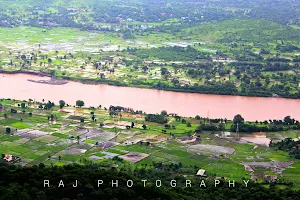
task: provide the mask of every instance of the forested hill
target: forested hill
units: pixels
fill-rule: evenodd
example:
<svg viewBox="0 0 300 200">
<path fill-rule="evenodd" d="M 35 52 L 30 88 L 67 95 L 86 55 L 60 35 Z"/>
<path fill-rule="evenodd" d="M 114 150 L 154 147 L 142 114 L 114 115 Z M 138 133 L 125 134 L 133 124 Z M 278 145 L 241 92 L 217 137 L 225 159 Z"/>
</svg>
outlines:
<svg viewBox="0 0 300 200">
<path fill-rule="evenodd" d="M 187 1 L 183 0 L 129 0 L 127 1 L 115 0 L 25 0 L 2 0 L 0 3 L 0 26 L 9 26 L 28 25 L 39 26 L 43 25 L 52 26 L 87 27 L 92 27 L 97 25 L 97 23 L 120 23 L 120 20 L 143 22 L 158 22 L 177 19 L 189 23 L 198 23 L 215 20 L 217 21 L 235 18 L 245 16 L 257 19 L 265 19 L 282 24 L 298 24 L 300 15 L 300 1 L 290 0 L 201 0 L 191 0 Z"/>
<path fill-rule="evenodd" d="M 74 199 L 82 200 L 93 199 L 101 200 L 102 199 L 108 200 L 113 199 L 135 199 L 142 200 L 146 199 L 167 200 L 172 199 L 176 200 L 183 199 L 189 200 L 224 199 L 234 199 L 238 200 L 243 199 L 274 199 L 278 200 L 285 199 L 299 199 L 300 194 L 299 191 L 295 191 L 288 188 L 283 190 L 271 185 L 270 190 L 258 184 L 248 183 L 247 189 L 244 185 L 236 183 L 234 188 L 229 188 L 226 182 L 220 180 L 220 186 L 214 187 L 214 182 L 205 181 L 205 187 L 200 188 L 200 178 L 194 178 L 190 179 L 192 186 L 187 188 L 185 187 L 186 179 L 182 176 L 178 176 L 170 175 L 169 168 L 163 169 L 155 169 L 149 170 L 136 168 L 132 173 L 125 169 L 119 171 L 115 169 L 102 169 L 97 165 L 86 166 L 74 165 L 67 165 L 63 167 L 54 166 L 45 168 L 43 164 L 31 167 L 5 166 L 0 167 L 0 199 L 20 200 L 35 199 L 39 200 Z M 128 180 L 133 180 L 133 187 L 127 187 L 126 185 Z M 170 187 L 170 180 L 176 180 L 176 187 Z M 112 181 L 119 180 L 118 187 L 112 187 Z M 49 180 L 50 187 L 44 188 L 44 180 Z M 156 180 L 161 180 L 161 187 L 155 187 Z M 64 187 L 58 187 L 60 180 L 63 180 Z M 77 188 L 72 187 L 76 179 L 78 181 Z M 102 180 L 103 184 L 98 187 L 98 180 Z M 145 188 L 142 180 L 147 180 Z"/>
</svg>

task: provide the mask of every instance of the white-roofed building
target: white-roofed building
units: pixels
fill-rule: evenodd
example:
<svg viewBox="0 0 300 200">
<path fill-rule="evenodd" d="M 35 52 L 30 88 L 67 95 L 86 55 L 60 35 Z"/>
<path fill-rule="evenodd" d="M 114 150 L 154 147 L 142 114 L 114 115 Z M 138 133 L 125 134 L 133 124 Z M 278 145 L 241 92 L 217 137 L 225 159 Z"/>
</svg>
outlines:
<svg viewBox="0 0 300 200">
<path fill-rule="evenodd" d="M 199 176 L 203 177 L 207 177 L 206 171 L 203 169 L 199 169 L 196 175 Z"/>
</svg>

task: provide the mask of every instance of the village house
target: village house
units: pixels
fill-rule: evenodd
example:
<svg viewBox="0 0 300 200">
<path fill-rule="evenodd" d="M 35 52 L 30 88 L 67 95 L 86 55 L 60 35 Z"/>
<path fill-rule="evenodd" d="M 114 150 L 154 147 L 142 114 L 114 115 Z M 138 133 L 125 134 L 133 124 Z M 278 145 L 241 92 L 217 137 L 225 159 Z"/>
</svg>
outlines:
<svg viewBox="0 0 300 200">
<path fill-rule="evenodd" d="M 207 177 L 206 171 L 203 169 L 199 169 L 196 175 L 197 176 L 203 177 Z"/>
<path fill-rule="evenodd" d="M 20 160 L 20 157 L 11 155 L 12 154 L 2 154 L 2 159 L 8 163 L 10 164 L 15 163 L 15 162 Z"/>
<path fill-rule="evenodd" d="M 173 113 L 169 113 L 168 116 L 170 116 L 174 117 L 178 115 L 179 114 Z"/>
<path fill-rule="evenodd" d="M 260 178 L 262 177 L 257 174 L 252 174 L 251 176 L 251 180 L 254 181 L 258 181 L 260 179 L 262 179 Z"/>
<path fill-rule="evenodd" d="M 270 183 L 277 182 L 278 179 L 276 175 L 265 175 L 264 177 L 264 181 L 268 183 Z"/>
<path fill-rule="evenodd" d="M 180 84 L 185 85 L 190 85 L 190 81 L 189 80 L 181 79 L 179 80 Z"/>
</svg>

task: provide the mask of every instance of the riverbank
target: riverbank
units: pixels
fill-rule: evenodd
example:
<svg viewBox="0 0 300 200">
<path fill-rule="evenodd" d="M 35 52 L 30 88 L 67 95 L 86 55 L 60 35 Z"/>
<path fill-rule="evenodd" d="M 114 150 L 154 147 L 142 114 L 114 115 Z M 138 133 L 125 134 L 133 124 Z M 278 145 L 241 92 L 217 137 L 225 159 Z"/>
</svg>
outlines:
<svg viewBox="0 0 300 200">
<path fill-rule="evenodd" d="M 55 85 L 61 85 L 69 83 L 67 81 L 59 80 L 51 78 L 50 80 L 36 80 L 28 79 L 28 81 L 36 83 L 46 84 Z"/>
<path fill-rule="evenodd" d="M 24 74 L 35 75 L 39 76 L 52 77 L 50 74 L 44 72 L 36 71 L 24 71 L 20 70 L 16 71 L 12 71 L 2 70 L 0 68 L 0 74 Z"/>
</svg>

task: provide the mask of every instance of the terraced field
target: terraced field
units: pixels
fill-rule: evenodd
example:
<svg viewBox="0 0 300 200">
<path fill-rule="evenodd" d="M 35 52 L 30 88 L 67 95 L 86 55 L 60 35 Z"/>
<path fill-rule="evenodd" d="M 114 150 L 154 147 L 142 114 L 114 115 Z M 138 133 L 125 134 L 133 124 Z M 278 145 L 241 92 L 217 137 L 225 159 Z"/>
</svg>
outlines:
<svg viewBox="0 0 300 200">
<path fill-rule="evenodd" d="M 265 165 L 264 174 L 276 174 L 280 180 L 291 181 L 295 182 L 295 187 L 299 187 L 299 161 L 290 157 L 288 153 L 271 148 L 263 144 L 253 143 L 243 140 L 235 140 L 233 135 L 227 134 L 223 137 L 207 132 L 191 135 L 190 131 L 196 128 L 199 121 L 191 118 L 184 118 L 193 124 L 190 127 L 169 117 L 169 124 L 173 129 L 166 129 L 163 124 L 145 122 L 140 114 L 122 112 L 124 118 L 110 116 L 108 110 L 102 109 L 95 109 L 67 107 L 60 109 L 57 105 L 48 110 L 35 108 L 39 104 L 26 102 L 26 108 L 17 107 L 20 102 L 9 100 L 1 100 L 0 104 L 5 108 L 1 111 L 0 126 L 0 153 L 9 154 L 20 157 L 20 161 L 14 163 L 20 165 L 33 165 L 43 163 L 47 165 L 62 165 L 72 163 L 84 164 L 89 163 L 98 163 L 108 165 L 129 166 L 143 168 L 152 168 L 158 163 L 171 164 L 180 163 L 188 169 L 205 169 L 209 177 L 224 177 L 240 180 L 244 178 L 250 178 L 262 173 L 261 170 Z M 267 137 L 271 139 L 278 139 L 278 137 L 299 137 L 299 131 L 289 131 L 285 132 L 268 133 Z M 279 171 L 279 163 L 290 163 Z M 47 118 L 51 115 L 55 118 L 55 123 Z M 92 121 L 92 112 L 98 121 Z M 10 109 L 15 109 L 18 113 L 10 113 Z M 133 122 L 135 127 L 125 127 Z M 259 168 L 255 167 L 250 163 L 255 163 Z M 254 133 L 253 137 L 262 136 Z M 80 122 L 81 118 L 85 118 L 84 122 Z M 146 124 L 146 130 L 141 126 Z M 29 112 L 34 113 L 30 117 Z M 11 128 L 9 134 L 7 128 Z"/>
</svg>

